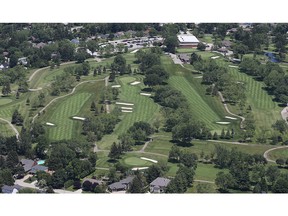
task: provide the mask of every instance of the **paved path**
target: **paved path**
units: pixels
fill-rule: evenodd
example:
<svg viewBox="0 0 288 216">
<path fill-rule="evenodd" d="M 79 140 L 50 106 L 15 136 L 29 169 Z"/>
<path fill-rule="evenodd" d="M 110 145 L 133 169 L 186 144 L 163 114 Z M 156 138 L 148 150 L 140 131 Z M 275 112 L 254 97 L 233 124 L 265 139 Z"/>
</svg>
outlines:
<svg viewBox="0 0 288 216">
<path fill-rule="evenodd" d="M 145 142 L 144 146 L 143 146 L 139 152 L 144 152 L 149 143 L 152 142 L 152 139 L 149 139 L 149 141 Z"/>
<path fill-rule="evenodd" d="M 286 107 L 281 111 L 281 115 L 283 120 L 286 121 L 287 125 L 288 124 L 288 120 L 287 122 L 288 116 L 288 106 Z"/>
<path fill-rule="evenodd" d="M 49 106 L 54 102 L 59 99 L 72 95 L 75 91 L 77 87 L 84 83 L 95 82 L 102 81 L 105 79 L 100 79 L 102 80 L 91 80 L 83 81 L 79 83 L 73 88 L 71 92 L 65 95 L 60 96 L 56 98 L 55 98 L 52 100 L 44 107 L 33 117 L 32 122 L 33 124 L 35 120 L 38 115 L 38 113 L 41 113 Z"/>
<path fill-rule="evenodd" d="M 108 76 L 104 78 L 105 82 L 105 87 L 107 87 L 109 83 L 109 76 Z M 109 113 L 110 113 L 110 106 L 108 102 L 106 102 L 106 112 Z"/>
<path fill-rule="evenodd" d="M 265 159 L 269 162 L 276 163 L 276 161 L 269 159 L 268 154 L 272 151 L 279 149 L 288 148 L 288 146 L 280 146 L 278 147 L 272 148 L 266 151 L 265 151 L 263 155 Z"/>
<path fill-rule="evenodd" d="M 237 115 L 233 113 L 229 110 L 224 98 L 221 92 L 219 90 L 218 93 L 220 97 L 226 111 L 231 115 L 237 117 L 241 119 L 240 127 L 241 129 L 244 128 L 243 123 L 245 120 L 245 118 L 241 116 Z"/>
<path fill-rule="evenodd" d="M 40 189 L 34 185 L 36 184 L 27 183 L 23 181 L 27 180 L 30 176 L 31 177 L 33 176 L 30 174 L 27 175 L 23 177 L 25 178 L 15 180 L 15 184 L 17 184 L 23 187 L 36 189 Z"/>
<path fill-rule="evenodd" d="M 29 89 L 27 90 L 34 92 L 32 91 L 37 91 L 42 90 L 42 87 L 40 87 L 36 89 Z"/>
<path fill-rule="evenodd" d="M 16 138 L 19 139 L 19 133 L 16 127 L 9 121 L 3 118 L 0 118 L 0 120 L 5 122 L 8 123 L 8 124 L 15 133 L 16 134 Z"/>
<path fill-rule="evenodd" d="M 198 182 L 207 183 L 214 184 L 216 183 L 212 181 L 200 180 L 196 180 L 195 178 L 194 182 Z"/>
</svg>

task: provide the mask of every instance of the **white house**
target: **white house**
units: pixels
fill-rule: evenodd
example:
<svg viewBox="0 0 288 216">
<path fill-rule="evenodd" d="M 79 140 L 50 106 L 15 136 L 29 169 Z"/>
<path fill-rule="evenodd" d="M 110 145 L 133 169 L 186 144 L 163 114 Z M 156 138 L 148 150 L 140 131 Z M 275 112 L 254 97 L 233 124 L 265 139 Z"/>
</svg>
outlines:
<svg viewBox="0 0 288 216">
<path fill-rule="evenodd" d="M 198 46 L 196 45 L 198 45 L 200 41 L 193 35 L 189 35 L 181 34 L 177 36 L 179 42 L 179 46 L 185 48 L 193 48 Z"/>
</svg>

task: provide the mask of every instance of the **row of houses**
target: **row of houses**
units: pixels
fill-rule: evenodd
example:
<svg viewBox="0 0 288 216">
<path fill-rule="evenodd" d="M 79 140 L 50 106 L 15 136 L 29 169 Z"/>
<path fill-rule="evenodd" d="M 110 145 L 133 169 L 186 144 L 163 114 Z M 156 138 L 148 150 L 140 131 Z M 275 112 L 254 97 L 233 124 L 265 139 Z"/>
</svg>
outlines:
<svg viewBox="0 0 288 216">
<path fill-rule="evenodd" d="M 151 193 L 164 193 L 167 187 L 171 180 L 166 178 L 160 177 L 159 177 L 152 181 L 149 186 L 150 192 Z M 121 181 L 113 183 L 109 185 L 108 186 L 108 190 L 112 192 L 119 191 L 125 191 L 129 190 L 131 184 L 134 178 L 134 176 L 130 176 L 126 178 L 121 180 Z"/>
</svg>

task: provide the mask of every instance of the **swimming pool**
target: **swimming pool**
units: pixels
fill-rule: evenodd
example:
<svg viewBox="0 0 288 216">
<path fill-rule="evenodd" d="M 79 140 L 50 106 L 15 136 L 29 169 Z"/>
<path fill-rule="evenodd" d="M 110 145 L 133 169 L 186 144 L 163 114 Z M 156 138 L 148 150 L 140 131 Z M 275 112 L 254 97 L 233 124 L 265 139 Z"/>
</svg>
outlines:
<svg viewBox="0 0 288 216">
<path fill-rule="evenodd" d="M 41 165 L 45 163 L 45 160 L 40 160 L 36 163 L 39 165 Z"/>
</svg>

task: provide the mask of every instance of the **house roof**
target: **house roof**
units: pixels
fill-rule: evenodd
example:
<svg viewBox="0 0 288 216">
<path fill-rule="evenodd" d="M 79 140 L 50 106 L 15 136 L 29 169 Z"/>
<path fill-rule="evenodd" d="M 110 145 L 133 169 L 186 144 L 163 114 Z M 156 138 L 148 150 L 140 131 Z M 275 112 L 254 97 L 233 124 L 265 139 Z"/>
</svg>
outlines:
<svg viewBox="0 0 288 216">
<path fill-rule="evenodd" d="M 161 187 L 165 187 L 169 184 L 171 180 L 166 178 L 160 177 L 157 178 L 153 181 L 150 183 L 150 186 L 156 187 L 155 186 Z"/>
<path fill-rule="evenodd" d="M 33 160 L 27 159 L 21 159 L 20 162 L 23 166 L 25 172 L 29 171 L 30 169 L 31 171 L 32 166 L 36 164 L 35 163 Z"/>
<path fill-rule="evenodd" d="M 199 43 L 199 40 L 193 35 L 179 35 L 177 36 L 180 43 Z"/>
<path fill-rule="evenodd" d="M 72 39 L 71 42 L 75 44 L 79 44 L 79 40 L 77 39 Z"/>
<path fill-rule="evenodd" d="M 48 167 L 39 165 L 36 165 L 32 167 L 30 171 L 30 173 L 34 173 L 34 174 L 38 171 L 44 171 L 48 170 Z"/>
<path fill-rule="evenodd" d="M 189 61 L 190 60 L 190 56 L 186 54 L 179 54 L 179 58 L 185 60 L 185 61 Z"/>
<path fill-rule="evenodd" d="M 126 178 L 121 180 L 122 181 L 118 181 L 123 184 L 127 184 L 131 183 L 134 178 L 133 176 L 130 176 Z"/>
<path fill-rule="evenodd" d="M 92 183 L 93 185 L 93 183 L 102 184 L 103 182 L 103 181 L 95 179 L 89 178 L 84 178 L 83 183 L 86 181 L 88 181 Z"/>
<path fill-rule="evenodd" d="M 222 43 L 222 45 L 226 47 L 230 47 L 232 44 L 232 42 L 228 40 L 223 40 Z"/>
<path fill-rule="evenodd" d="M 123 185 L 125 184 L 118 182 L 116 182 L 111 184 L 107 187 L 112 190 L 117 190 L 124 189 L 125 190 L 126 189 L 126 185 Z"/>
<path fill-rule="evenodd" d="M 2 189 L 2 193 L 10 194 L 14 192 L 14 194 L 16 190 L 16 192 L 19 191 L 22 187 L 19 185 L 15 185 L 11 186 L 5 185 L 0 189 Z"/>
</svg>

